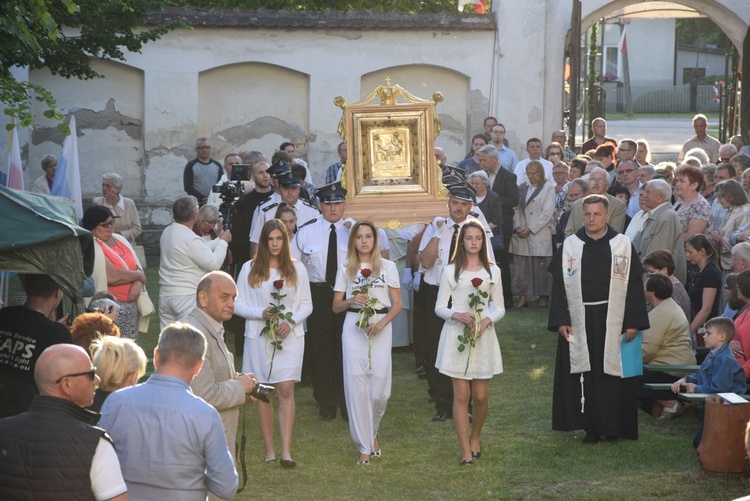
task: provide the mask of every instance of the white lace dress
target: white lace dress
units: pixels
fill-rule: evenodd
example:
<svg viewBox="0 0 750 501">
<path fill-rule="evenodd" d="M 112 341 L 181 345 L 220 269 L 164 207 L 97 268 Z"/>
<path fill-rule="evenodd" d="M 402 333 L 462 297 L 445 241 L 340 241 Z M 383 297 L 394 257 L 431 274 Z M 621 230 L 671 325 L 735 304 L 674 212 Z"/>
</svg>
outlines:
<svg viewBox="0 0 750 501">
<path fill-rule="evenodd" d="M 491 275 L 483 269 L 476 272 L 462 271 L 457 283 L 454 278 L 455 265 L 451 264 L 443 270 L 435 310 L 436 314 L 445 320 L 440 339 L 436 361 L 436 366 L 440 372 L 453 378 L 469 380 L 476 379 L 489 379 L 494 375 L 502 373 L 503 369 L 499 342 L 494 330 L 494 324 L 504 317 L 505 311 L 499 268 L 494 265 L 490 267 Z M 469 303 L 469 295 L 476 290 L 470 281 L 475 278 L 483 279 L 479 289 L 488 293 L 489 297 L 483 300 L 481 318 L 489 317 L 492 321 L 492 326 L 488 327 L 476 341 L 475 345 L 469 353 L 469 344 L 462 353 L 457 350 L 460 343 L 458 337 L 463 334 L 465 324 L 451 319 L 451 315 L 456 312 L 470 312 Z M 448 304 L 452 297 L 452 304 L 449 309 Z"/>
</svg>

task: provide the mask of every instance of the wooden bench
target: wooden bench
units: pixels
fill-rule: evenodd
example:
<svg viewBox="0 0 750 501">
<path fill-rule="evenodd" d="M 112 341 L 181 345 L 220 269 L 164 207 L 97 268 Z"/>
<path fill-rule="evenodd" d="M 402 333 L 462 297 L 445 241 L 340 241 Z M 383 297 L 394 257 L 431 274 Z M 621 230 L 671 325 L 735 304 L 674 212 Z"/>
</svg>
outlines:
<svg viewBox="0 0 750 501">
<path fill-rule="evenodd" d="M 716 394 L 694 393 L 680 392 L 676 396 L 684 401 L 693 402 L 704 402 L 708 396 L 717 396 Z M 643 386 L 651 390 L 664 391 L 671 391 L 671 383 L 647 383 Z M 747 400 L 750 399 L 750 394 L 739 395 Z"/>
<path fill-rule="evenodd" d="M 644 369 L 655 372 L 684 373 L 691 374 L 699 370 L 700 366 L 698 365 L 672 365 L 650 364 L 644 364 Z"/>
</svg>

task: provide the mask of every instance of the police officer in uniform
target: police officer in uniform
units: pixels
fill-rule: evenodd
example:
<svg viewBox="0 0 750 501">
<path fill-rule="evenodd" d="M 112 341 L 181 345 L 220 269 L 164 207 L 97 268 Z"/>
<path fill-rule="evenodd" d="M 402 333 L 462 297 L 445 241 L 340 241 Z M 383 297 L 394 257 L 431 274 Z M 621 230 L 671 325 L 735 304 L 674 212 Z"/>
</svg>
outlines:
<svg viewBox="0 0 750 501">
<path fill-rule="evenodd" d="M 302 261 L 309 276 L 314 310 L 307 320 L 306 353 L 309 346 L 312 354 L 314 398 L 319 402 L 319 418 L 327 422 L 335 419 L 338 408 L 344 421 L 348 421 L 343 386 L 343 370 L 341 337 L 345 313 L 337 314 L 332 312 L 333 290 L 337 269 L 346 260 L 349 230 L 343 218 L 346 192 L 340 181 L 318 188 L 316 194 L 322 215 L 298 226 L 298 231 L 291 244 L 293 257 Z M 311 359 L 306 357 L 305 364 Z"/>
<path fill-rule="evenodd" d="M 252 256 L 254 254 L 262 228 L 265 223 L 275 218 L 276 211 L 282 202 L 293 208 L 296 214 L 298 227 L 315 218 L 320 214 L 317 208 L 310 203 L 300 197 L 300 192 L 301 180 L 288 173 L 277 177 L 281 200 L 275 199 L 273 196 L 256 210 L 255 218 L 252 225 L 250 234 L 251 250 Z"/>
<path fill-rule="evenodd" d="M 424 305 L 430 305 L 423 313 L 424 324 L 426 371 L 431 395 L 435 400 L 436 414 L 433 421 L 444 421 L 452 418 L 453 392 L 451 381 L 449 377 L 440 373 L 435 367 L 438 346 L 444 321 L 434 313 L 434 306 L 437 299 L 440 277 L 444 267 L 448 265 L 461 227 L 470 217 L 479 220 L 487 233 L 487 242 L 492 234 L 488 224 L 480 210 L 474 206 L 475 198 L 475 189 L 454 176 L 445 175 L 442 183 L 448 188 L 449 194 L 448 205 L 449 217 L 436 217 L 426 229 L 419 248 L 420 271 L 422 275 L 420 289 Z M 489 246 L 490 260 L 494 261 L 493 249 Z"/>
</svg>

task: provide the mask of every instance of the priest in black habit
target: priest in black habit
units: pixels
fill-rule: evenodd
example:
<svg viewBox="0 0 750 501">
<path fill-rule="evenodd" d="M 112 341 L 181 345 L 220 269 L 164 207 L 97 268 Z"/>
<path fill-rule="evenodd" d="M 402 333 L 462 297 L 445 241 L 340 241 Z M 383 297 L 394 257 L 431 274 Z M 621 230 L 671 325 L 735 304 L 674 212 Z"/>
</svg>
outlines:
<svg viewBox="0 0 750 501">
<path fill-rule="evenodd" d="M 643 269 L 630 240 L 609 227 L 608 199 L 599 195 L 589 195 L 583 202 L 584 227 L 566 239 L 555 255 L 549 268 L 553 281 L 548 329 L 559 334 L 553 396 L 553 429 L 560 431 L 586 430 L 583 443 L 595 443 L 605 437 L 610 440 L 619 438 L 638 439 L 636 391 L 635 377 L 623 378 L 620 354 L 621 333 L 630 342 L 638 331 L 649 327 L 642 277 Z"/>
</svg>

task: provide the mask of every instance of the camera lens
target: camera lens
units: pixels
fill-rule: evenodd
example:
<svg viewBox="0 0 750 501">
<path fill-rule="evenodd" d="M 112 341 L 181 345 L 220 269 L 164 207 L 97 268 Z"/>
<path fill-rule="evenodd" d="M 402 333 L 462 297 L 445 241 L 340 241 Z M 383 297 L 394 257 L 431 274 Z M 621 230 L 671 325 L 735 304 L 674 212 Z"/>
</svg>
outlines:
<svg viewBox="0 0 750 501">
<path fill-rule="evenodd" d="M 269 397 L 271 393 L 274 389 L 274 387 L 269 385 L 265 385 L 261 383 L 256 383 L 253 388 L 251 392 L 251 396 L 266 403 L 270 403 L 270 399 Z"/>
</svg>

